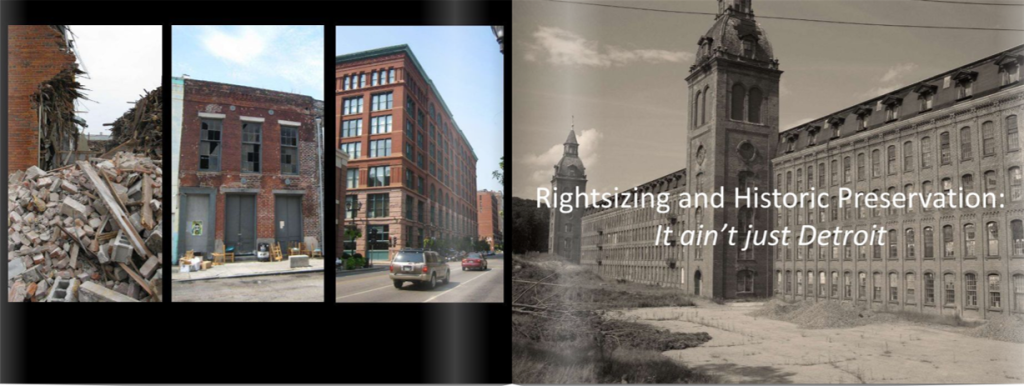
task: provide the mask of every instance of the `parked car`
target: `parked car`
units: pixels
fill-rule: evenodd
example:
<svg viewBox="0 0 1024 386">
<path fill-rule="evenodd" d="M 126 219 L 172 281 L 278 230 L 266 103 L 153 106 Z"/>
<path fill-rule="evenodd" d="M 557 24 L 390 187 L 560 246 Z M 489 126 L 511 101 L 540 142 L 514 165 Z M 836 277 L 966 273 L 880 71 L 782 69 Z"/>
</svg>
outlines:
<svg viewBox="0 0 1024 386">
<path fill-rule="evenodd" d="M 487 259 L 480 254 L 474 253 L 465 257 L 462 261 L 462 268 L 464 271 L 468 269 L 487 270 Z"/>
<path fill-rule="evenodd" d="M 403 284 L 407 281 L 426 286 L 431 289 L 436 288 L 438 279 L 444 284 L 449 284 L 450 271 L 446 262 L 437 252 L 418 249 L 403 249 L 397 253 L 389 268 L 389 276 L 393 281 L 395 288 L 401 289 Z"/>
</svg>

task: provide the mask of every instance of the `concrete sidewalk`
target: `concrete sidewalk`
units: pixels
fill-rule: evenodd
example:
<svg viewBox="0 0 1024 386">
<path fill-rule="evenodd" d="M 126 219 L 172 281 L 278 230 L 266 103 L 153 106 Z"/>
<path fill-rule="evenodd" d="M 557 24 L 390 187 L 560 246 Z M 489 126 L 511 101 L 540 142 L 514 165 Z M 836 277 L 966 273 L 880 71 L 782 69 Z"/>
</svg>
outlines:
<svg viewBox="0 0 1024 386">
<path fill-rule="evenodd" d="M 299 273 L 322 272 L 324 269 L 324 259 L 309 259 L 311 267 L 297 268 L 290 268 L 290 261 L 286 260 L 275 262 L 246 262 L 230 263 L 195 272 L 181 273 L 178 266 L 172 266 L 172 281 L 181 281 L 202 280 L 237 277 L 285 274 Z"/>
</svg>

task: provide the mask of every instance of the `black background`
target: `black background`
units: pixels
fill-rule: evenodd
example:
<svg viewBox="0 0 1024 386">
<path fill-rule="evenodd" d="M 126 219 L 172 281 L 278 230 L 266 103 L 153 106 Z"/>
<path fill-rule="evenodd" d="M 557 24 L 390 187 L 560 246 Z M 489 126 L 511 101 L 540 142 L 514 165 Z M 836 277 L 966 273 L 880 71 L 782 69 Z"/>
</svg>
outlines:
<svg viewBox="0 0 1024 386">
<path fill-rule="evenodd" d="M 511 383 L 511 256 L 505 260 L 504 304 L 334 304 L 335 292 L 333 255 L 325 260 L 325 296 L 324 303 L 171 303 L 170 237 L 164 242 L 164 302 L 132 305 L 107 303 L 33 304 L 7 303 L 6 288 L 0 306 L 0 382 L 12 383 L 360 383 Z M 3 97 L 0 111 L 7 112 L 7 26 L 20 24 L 163 25 L 162 58 L 165 139 L 170 137 L 171 24 L 254 25 L 324 25 L 325 91 L 333 89 L 335 39 L 359 36 L 335 37 L 334 25 L 504 25 L 506 38 L 504 62 L 505 154 L 510 153 L 511 101 L 511 2 L 77 2 L 1 2 L 2 20 Z M 333 153 L 335 118 L 333 95 L 325 92 L 325 135 L 324 250 L 335 251 L 333 220 Z M 7 118 L 3 119 L 1 168 L 6 180 Z M 165 160 L 164 196 L 167 207 L 170 185 L 169 158 Z M 477 175 L 487 175 L 496 165 L 477 164 Z M 170 210 L 163 210 L 164 229 L 171 225 Z M 171 154 L 170 140 L 165 140 L 163 154 Z M 7 264 L 0 264 L 1 277 L 6 278 Z M 511 178 L 506 179 L 505 192 L 511 187 Z M 7 237 L 3 237 L 3 251 L 7 250 Z M 3 196 L 7 197 L 7 183 L 3 184 Z M 509 165 L 504 175 L 512 176 Z"/>
</svg>

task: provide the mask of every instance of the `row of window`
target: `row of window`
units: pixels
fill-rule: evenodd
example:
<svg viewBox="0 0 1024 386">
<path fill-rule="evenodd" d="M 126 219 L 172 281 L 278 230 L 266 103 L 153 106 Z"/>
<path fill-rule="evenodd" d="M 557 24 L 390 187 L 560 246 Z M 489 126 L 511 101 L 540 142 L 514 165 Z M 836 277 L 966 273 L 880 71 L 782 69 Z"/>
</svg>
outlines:
<svg viewBox="0 0 1024 386">
<path fill-rule="evenodd" d="M 389 91 L 371 95 L 371 112 L 389 110 L 393 108 L 393 92 Z M 342 111 L 343 115 L 349 115 L 362 114 L 364 104 L 362 96 L 355 96 L 357 97 L 344 98 L 342 101 Z"/>
<path fill-rule="evenodd" d="M 201 118 L 198 171 L 221 171 L 221 163 L 223 119 L 205 119 Z M 241 172 L 246 173 L 262 173 L 262 168 L 262 124 L 254 122 L 242 122 L 241 151 Z M 281 174 L 299 174 L 300 166 L 298 144 L 298 127 L 282 125 L 280 129 L 280 160 Z"/>
<path fill-rule="evenodd" d="M 431 224 L 435 224 L 442 230 L 448 230 L 450 226 L 452 231 L 461 232 L 467 232 L 476 227 L 471 218 L 465 216 L 459 217 L 454 213 L 438 208 L 437 203 L 430 204 L 430 218 L 426 218 L 425 201 L 416 199 L 410 195 L 406 195 L 404 218 L 426 224 L 429 219 Z M 390 194 L 385 193 L 381 194 L 367 194 L 366 218 L 386 218 L 390 216 Z M 357 219 L 359 207 L 357 195 L 347 195 L 345 201 L 346 219 Z"/>
<path fill-rule="evenodd" d="M 465 205 L 460 204 L 456 202 L 455 198 L 443 190 L 432 185 L 428 186 L 423 176 L 418 176 L 408 168 L 405 172 L 405 181 L 404 185 L 410 189 L 414 189 L 420 194 L 429 197 L 431 201 L 438 203 L 444 208 L 453 208 L 464 216 L 475 215 L 475 210 Z M 390 186 L 392 181 L 391 176 L 391 166 L 376 166 L 368 168 L 366 186 L 369 187 L 383 187 Z M 346 170 L 346 189 L 354 189 L 360 187 L 360 176 L 358 168 L 351 168 Z"/>
<path fill-rule="evenodd" d="M 842 281 L 838 271 L 832 271 L 830 276 L 824 271 L 819 271 L 816 276 L 814 271 L 806 271 L 806 288 L 803 271 L 776 271 L 778 285 L 775 291 L 787 294 L 847 299 L 867 300 L 878 302 L 886 301 L 896 303 L 901 301 L 900 283 L 903 285 L 903 304 L 915 304 L 920 299 L 924 305 L 933 306 L 955 307 L 957 289 L 956 276 L 952 273 L 943 273 L 941 293 L 937 291 L 936 275 L 931 272 L 924 273 L 923 288 L 919 286 L 916 274 L 912 272 L 905 273 L 902 278 L 897 272 L 889 272 L 887 283 L 883 278 L 882 272 L 872 272 L 869 285 L 868 272 L 858 272 L 855 284 L 852 272 L 847 271 L 842 274 Z M 987 308 L 995 310 L 1003 310 L 1001 276 L 996 273 L 986 274 L 986 282 L 979 289 L 978 275 L 971 272 L 963 273 L 963 305 L 967 308 L 979 308 L 979 291 L 987 292 Z M 1010 310 L 1014 312 L 1024 312 L 1024 275 L 1014 274 L 1012 278 L 1011 301 Z M 923 289 L 922 298 L 918 298 L 917 291 Z M 867 291 L 871 284 L 871 293 Z M 884 292 L 886 284 L 888 291 Z"/>
<path fill-rule="evenodd" d="M 396 82 L 396 70 L 393 68 L 387 69 L 373 70 L 369 72 L 370 86 L 374 86 L 391 84 Z M 344 75 L 342 78 L 342 89 L 347 90 L 363 88 L 367 87 L 367 73 L 363 72 L 358 74 Z"/>
<path fill-rule="evenodd" d="M 761 123 L 761 110 L 764 98 L 763 93 L 759 88 L 753 87 L 748 90 L 744 85 L 737 83 L 731 88 L 730 102 L 730 120 L 743 121 L 753 123 Z M 711 108 L 713 108 L 714 100 L 709 104 L 707 99 L 710 94 L 710 86 L 705 86 L 704 90 L 699 90 L 695 95 L 692 111 L 693 126 L 694 128 L 702 126 L 711 120 Z"/>
</svg>

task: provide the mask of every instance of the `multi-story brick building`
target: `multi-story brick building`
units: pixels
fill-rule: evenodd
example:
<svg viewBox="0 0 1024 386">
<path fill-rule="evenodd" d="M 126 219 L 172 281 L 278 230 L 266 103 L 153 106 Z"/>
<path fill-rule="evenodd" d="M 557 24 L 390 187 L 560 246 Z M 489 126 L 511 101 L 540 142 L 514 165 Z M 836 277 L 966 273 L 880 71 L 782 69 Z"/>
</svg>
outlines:
<svg viewBox="0 0 1024 386">
<path fill-rule="evenodd" d="M 1024 46 L 1018 46 L 835 112 L 782 132 L 777 138 L 781 154 L 772 160 L 777 188 L 782 192 L 827 191 L 834 200 L 842 186 L 857 192 L 891 193 L 988 192 L 995 193 L 1000 208 L 931 208 L 875 209 L 859 207 L 802 208 L 778 211 L 775 227 L 812 224 L 819 228 L 870 230 L 874 224 L 885 228 L 885 245 L 861 246 L 847 244 L 824 247 L 791 245 L 774 249 L 774 292 L 787 298 L 827 299 L 854 302 L 878 309 L 915 311 L 978 317 L 1024 311 L 1024 201 L 1021 172 L 1024 165 L 1018 128 L 1024 109 L 1024 90 L 1019 79 Z"/>
<path fill-rule="evenodd" d="M 503 245 L 503 235 L 501 229 L 501 218 L 500 211 L 501 193 L 488 190 L 481 190 L 477 192 L 477 205 L 478 211 L 477 222 L 479 227 L 478 232 L 479 237 L 484 238 L 488 243 L 492 252 L 497 244 L 499 246 Z"/>
<path fill-rule="evenodd" d="M 343 203 L 347 193 L 345 178 L 349 158 L 348 154 L 340 149 L 335 149 L 335 229 L 336 257 L 342 257 L 344 250 L 343 240 L 345 240 L 345 229 L 344 225 L 346 212 Z"/>
<path fill-rule="evenodd" d="M 240 254 L 251 253 L 262 243 L 280 243 L 283 249 L 292 242 L 304 242 L 310 237 L 322 244 L 321 172 L 324 165 L 322 131 L 322 104 L 307 96 L 241 86 L 189 79 L 183 79 L 179 174 L 179 254 L 191 249 L 198 253 L 209 253 L 223 245 Z"/>
<path fill-rule="evenodd" d="M 754 19 L 749 0 L 726 1 L 709 33 L 701 37 L 696 62 L 690 73 L 689 167 L 636 187 L 639 193 L 707 192 L 725 187 L 724 209 L 681 209 L 676 205 L 665 215 L 650 209 L 586 209 L 582 226 L 582 261 L 604 275 L 650 284 L 680 287 L 691 294 L 725 298 L 775 296 L 856 302 L 879 309 L 958 314 L 971 318 L 1024 310 L 1024 201 L 1021 172 L 1024 165 L 1017 125 L 1024 110 L 1024 90 L 1019 81 L 1020 64 L 1024 57 L 1024 46 L 1015 47 L 778 133 L 777 125 L 779 69 L 768 42 Z M 996 193 L 1003 207 L 984 209 L 945 208 L 890 210 L 831 206 L 785 210 L 736 208 L 733 192 L 736 187 L 757 187 L 759 191 L 802 192 L 823 189 L 836 198 L 841 186 L 867 193 L 967 191 Z M 796 237 L 785 240 L 789 246 L 757 247 L 748 252 L 727 244 L 679 247 L 677 238 L 667 246 L 654 246 L 657 226 L 669 224 L 681 229 L 720 229 L 723 224 L 768 231 L 785 227 L 798 231 L 803 224 L 823 229 L 868 230 L 874 225 L 886 228 L 886 246 L 831 245 L 798 247 Z"/>
<path fill-rule="evenodd" d="M 65 71 L 70 72 L 72 77 L 77 69 L 76 57 L 67 40 L 67 25 L 11 25 L 7 29 L 8 55 L 8 86 L 7 97 L 8 145 L 7 149 L 8 171 L 24 170 L 32 166 L 44 166 L 47 162 L 40 157 L 41 139 L 39 129 L 43 117 L 37 107 L 39 100 L 32 97 L 40 91 L 40 84 L 53 78 Z M 70 112 L 74 110 L 72 104 L 59 109 Z M 53 154 L 44 154 L 43 158 L 51 159 Z M 69 145 L 73 138 L 69 137 L 65 145 Z M 50 148 L 51 153 L 58 150 Z"/>
<path fill-rule="evenodd" d="M 409 47 L 401 45 L 336 56 L 336 95 L 338 147 L 351 156 L 346 174 L 345 225 L 359 228 L 363 236 L 354 242 L 345 239 L 345 249 L 378 260 L 387 260 L 399 249 L 405 247 L 422 247 L 426 238 L 449 241 L 477 239 L 476 178 L 476 155 L 437 89 Z"/>
</svg>

